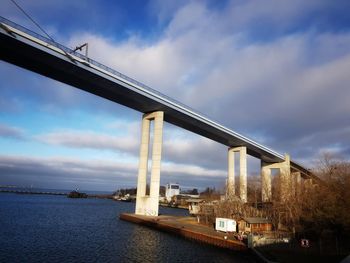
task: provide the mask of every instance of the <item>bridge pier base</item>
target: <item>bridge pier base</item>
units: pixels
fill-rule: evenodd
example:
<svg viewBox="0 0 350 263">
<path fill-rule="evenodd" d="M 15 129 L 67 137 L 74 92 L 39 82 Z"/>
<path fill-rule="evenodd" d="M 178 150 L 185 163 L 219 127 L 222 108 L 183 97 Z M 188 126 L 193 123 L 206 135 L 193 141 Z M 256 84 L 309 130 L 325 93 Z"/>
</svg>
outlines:
<svg viewBox="0 0 350 263">
<path fill-rule="evenodd" d="M 158 216 L 159 200 L 160 175 L 162 144 L 163 122 L 164 113 L 160 111 L 142 115 L 142 129 L 140 153 L 138 176 L 137 191 L 135 214 L 141 215 Z M 152 152 L 151 180 L 150 183 L 150 191 L 149 195 L 146 195 L 147 176 L 148 168 L 148 157 L 150 138 L 150 127 L 151 121 L 154 121 L 154 128 Z"/>
<path fill-rule="evenodd" d="M 239 194 L 240 198 L 243 202 L 247 202 L 247 152 L 246 147 L 242 146 L 242 147 L 229 148 L 228 151 L 228 173 L 227 188 L 226 195 L 228 199 L 232 198 L 235 194 L 235 165 L 234 154 L 235 152 L 239 152 L 240 157 L 239 172 L 240 177 Z"/>
</svg>

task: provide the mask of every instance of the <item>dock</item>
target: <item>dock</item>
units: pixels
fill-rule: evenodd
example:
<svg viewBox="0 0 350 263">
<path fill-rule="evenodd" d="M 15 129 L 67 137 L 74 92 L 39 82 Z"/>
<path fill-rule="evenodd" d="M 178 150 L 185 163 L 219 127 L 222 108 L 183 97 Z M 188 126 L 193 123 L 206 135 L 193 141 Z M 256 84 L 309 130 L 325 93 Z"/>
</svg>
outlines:
<svg viewBox="0 0 350 263">
<path fill-rule="evenodd" d="M 219 232 L 212 228 L 198 223 L 194 217 L 185 217 L 165 215 L 155 216 L 147 216 L 139 215 L 128 213 L 123 213 L 120 215 L 120 219 L 126 221 L 156 229 L 166 232 L 174 234 L 182 237 L 218 247 L 238 251 L 247 251 L 248 249 L 246 245 L 242 242 L 234 238 L 233 234 L 223 233 L 225 232 Z"/>
</svg>

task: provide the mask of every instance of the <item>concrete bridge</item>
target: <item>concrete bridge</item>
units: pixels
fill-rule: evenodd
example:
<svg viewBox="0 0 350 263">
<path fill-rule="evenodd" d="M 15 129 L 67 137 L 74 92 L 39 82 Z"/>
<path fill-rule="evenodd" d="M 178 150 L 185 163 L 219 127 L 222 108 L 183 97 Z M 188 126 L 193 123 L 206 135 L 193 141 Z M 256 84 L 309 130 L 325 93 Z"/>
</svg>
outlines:
<svg viewBox="0 0 350 263">
<path fill-rule="evenodd" d="M 162 145 L 163 122 L 165 121 L 228 146 L 228 169 L 227 196 L 235 195 L 235 184 L 234 153 L 240 154 L 239 181 L 239 197 L 243 202 L 247 202 L 247 153 L 261 160 L 262 201 L 272 201 L 271 180 L 271 169 L 280 169 L 281 197 L 297 193 L 296 189 L 303 179 L 310 183 L 318 178 L 305 168 L 290 159 L 288 155 L 282 155 L 232 130 L 223 126 L 200 113 L 179 102 L 174 100 L 143 84 L 66 47 L 27 29 L 0 16 L 0 59 L 18 66 L 102 97 L 144 113 L 142 120 L 142 135 L 138 175 L 137 191 L 136 214 L 151 215 L 158 215 L 158 207 Z M 150 194 L 146 196 L 146 186 L 148 151 L 150 144 L 150 124 L 154 122 L 151 178 L 150 187 Z"/>
</svg>

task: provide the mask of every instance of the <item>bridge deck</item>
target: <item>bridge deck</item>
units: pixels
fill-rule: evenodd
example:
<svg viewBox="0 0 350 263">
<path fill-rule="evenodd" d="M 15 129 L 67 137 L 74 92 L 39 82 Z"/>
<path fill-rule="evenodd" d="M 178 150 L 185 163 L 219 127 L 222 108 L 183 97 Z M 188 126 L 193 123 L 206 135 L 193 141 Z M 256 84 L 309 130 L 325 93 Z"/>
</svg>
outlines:
<svg viewBox="0 0 350 263">
<path fill-rule="evenodd" d="M 145 85 L 57 43 L 20 26 L 0 16 L 0 59 L 29 70 L 94 94 L 144 113 L 156 111 L 164 111 L 164 117 L 165 121 L 228 146 L 229 147 L 246 146 L 248 154 L 267 162 L 279 162 L 284 160 L 284 156 L 246 137 L 223 126 L 190 108 L 150 88 Z M 307 169 L 292 161 L 291 165 L 293 169 L 301 172 L 303 177 L 314 177 Z"/>
</svg>

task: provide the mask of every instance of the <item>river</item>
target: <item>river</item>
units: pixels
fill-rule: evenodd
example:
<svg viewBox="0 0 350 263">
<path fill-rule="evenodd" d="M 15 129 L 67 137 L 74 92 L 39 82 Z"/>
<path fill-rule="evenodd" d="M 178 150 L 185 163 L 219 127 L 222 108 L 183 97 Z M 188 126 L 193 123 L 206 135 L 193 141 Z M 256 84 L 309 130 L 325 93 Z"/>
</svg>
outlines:
<svg viewBox="0 0 350 263">
<path fill-rule="evenodd" d="M 0 193 L 0 262 L 231 262 L 238 263 L 255 261 L 250 255 L 233 252 L 198 243 L 141 226 L 119 220 L 119 214 L 125 212 L 133 212 L 135 204 L 103 199 L 71 199 L 64 196 L 30 195 L 7 193 Z M 168 214 L 187 215 L 187 210 L 166 208 L 160 207 L 160 214 Z"/>
</svg>

